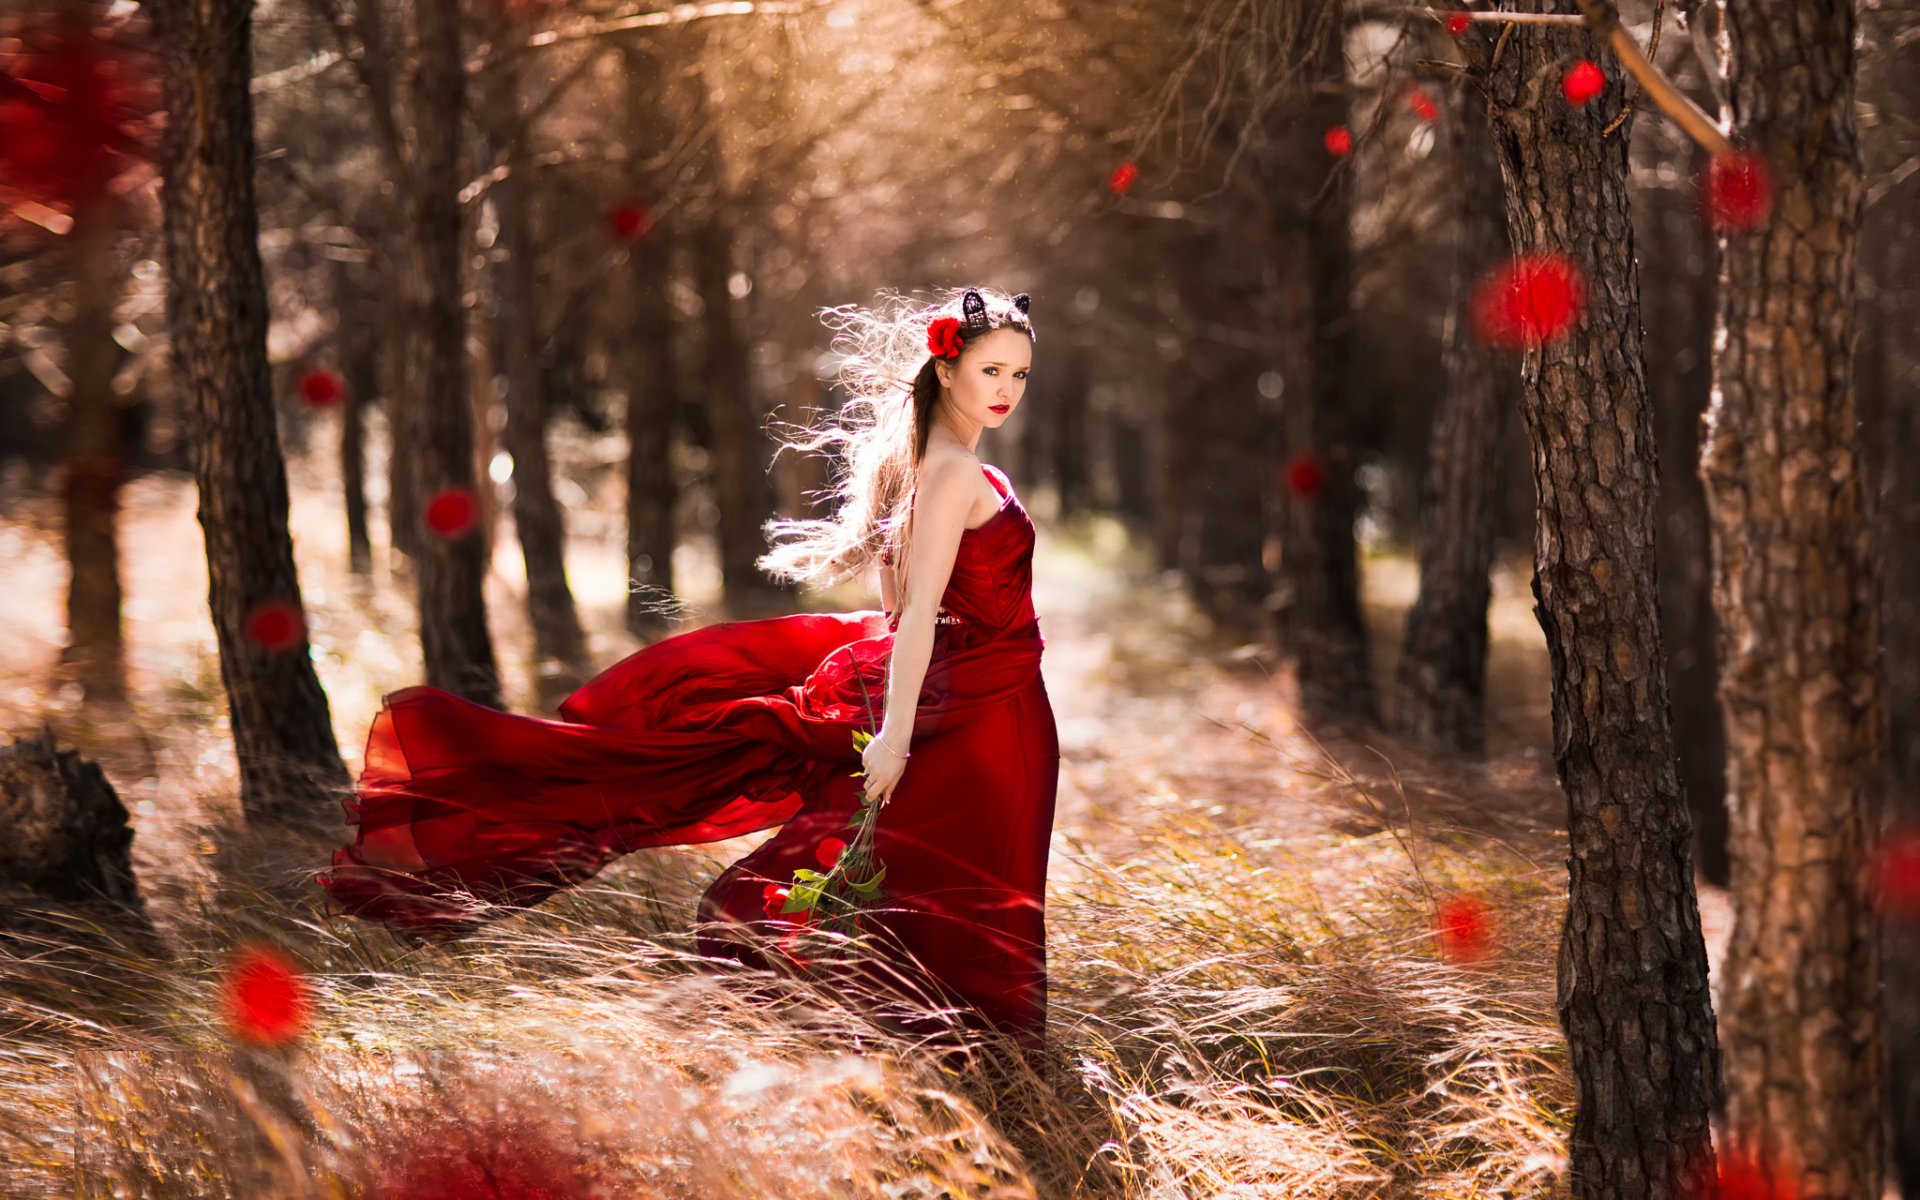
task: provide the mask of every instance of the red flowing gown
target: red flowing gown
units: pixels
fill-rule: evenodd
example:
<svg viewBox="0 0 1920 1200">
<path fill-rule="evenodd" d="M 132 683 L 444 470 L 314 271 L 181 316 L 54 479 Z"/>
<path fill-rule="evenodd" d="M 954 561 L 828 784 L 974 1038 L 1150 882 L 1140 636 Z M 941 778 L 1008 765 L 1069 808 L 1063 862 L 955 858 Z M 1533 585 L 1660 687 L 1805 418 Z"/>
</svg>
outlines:
<svg viewBox="0 0 1920 1200">
<path fill-rule="evenodd" d="M 453 936 L 592 875 L 614 858 L 643 847 L 712 842 L 777 827 L 779 832 L 717 877 L 700 902 L 700 953 L 766 966 L 762 950 L 779 928 L 764 911 L 763 891 L 814 859 L 823 838 L 844 835 L 861 786 L 851 733 L 884 722 L 889 659 L 898 616 L 867 610 L 719 623 L 669 636 L 622 659 L 562 701 L 557 720 L 505 713 L 423 685 L 389 694 L 370 731 L 363 772 L 345 806 L 356 836 L 316 878 L 335 909 L 428 937 Z M 884 906 L 869 918 L 895 978 L 911 976 L 923 995 L 949 993 L 966 1024 L 1010 1033 L 1029 1050 L 1043 1046 L 1046 1009 L 1044 893 L 1059 764 L 1056 723 L 1039 668 L 1043 641 L 1030 594 L 1034 527 L 1003 474 L 985 468 L 1003 500 L 993 518 L 964 532 L 936 622 L 933 652 L 917 703 L 908 766 L 877 821 L 876 854 L 886 868 Z"/>
</svg>

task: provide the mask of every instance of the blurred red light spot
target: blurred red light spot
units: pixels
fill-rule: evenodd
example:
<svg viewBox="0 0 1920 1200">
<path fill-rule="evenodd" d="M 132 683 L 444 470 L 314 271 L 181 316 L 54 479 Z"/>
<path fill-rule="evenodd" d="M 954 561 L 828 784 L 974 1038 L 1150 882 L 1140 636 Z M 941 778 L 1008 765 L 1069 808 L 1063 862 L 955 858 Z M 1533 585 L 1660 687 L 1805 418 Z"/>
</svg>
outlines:
<svg viewBox="0 0 1920 1200">
<path fill-rule="evenodd" d="M 1284 467 L 1284 476 L 1287 490 L 1294 496 L 1303 500 L 1313 500 L 1321 494 L 1326 482 L 1326 472 L 1317 458 L 1309 452 L 1302 452 L 1293 456 Z"/>
<path fill-rule="evenodd" d="M 1733 151 L 1715 156 L 1708 164 L 1704 194 L 1708 220 L 1716 230 L 1727 232 L 1744 232 L 1758 228 L 1766 221 L 1771 209 L 1773 190 L 1771 174 L 1764 159 L 1760 155 L 1745 151 Z"/>
<path fill-rule="evenodd" d="M 304 976 L 279 952 L 269 947 L 256 945 L 242 948 L 228 969 L 222 991 L 223 1016 L 230 1030 L 241 1039 L 261 1045 L 278 1045 L 298 1036 L 308 1025 L 311 1007 L 309 988 Z"/>
<path fill-rule="evenodd" d="M 246 631 L 248 638 L 263 649 L 274 652 L 289 650 L 299 645 L 305 638 L 304 618 L 300 608 L 293 604 L 280 601 L 270 601 L 257 606 L 248 617 Z"/>
<path fill-rule="evenodd" d="M 1585 282 L 1578 268 L 1565 256 L 1550 252 L 1536 252 L 1519 256 L 1487 273 L 1477 284 L 1470 302 L 1473 325 L 1481 338 L 1494 345 L 1510 348 L 1549 341 L 1567 332 L 1585 307 Z"/>
<path fill-rule="evenodd" d="M 1491 925 L 1487 906 L 1475 896 L 1457 894 L 1445 898 L 1437 907 L 1435 919 L 1435 934 L 1441 956 L 1451 962 L 1474 962 L 1484 958 L 1491 950 Z"/>
<path fill-rule="evenodd" d="M 1870 857 L 1873 902 L 1886 917 L 1906 920 L 1920 919 L 1920 825 L 1908 823 L 1891 827 L 1880 837 Z"/>
<path fill-rule="evenodd" d="M 338 402 L 344 394 L 344 385 L 340 374 L 328 369 L 317 368 L 303 372 L 297 383 L 297 389 L 303 401 L 315 407 L 326 407 Z"/>
<path fill-rule="evenodd" d="M 1139 174 L 1137 162 L 1129 160 L 1119 164 L 1110 175 L 1108 182 L 1109 189 L 1116 195 L 1123 195 L 1132 187 Z"/>
<path fill-rule="evenodd" d="M 1562 90 L 1567 102 L 1575 107 L 1582 107 L 1600 95 L 1605 90 L 1606 82 L 1604 71 L 1590 60 L 1581 60 L 1573 65 L 1564 75 L 1562 81 Z"/>
<path fill-rule="evenodd" d="M 1344 125 L 1336 125 L 1327 129 L 1323 136 L 1323 143 L 1327 152 L 1337 157 L 1344 157 L 1351 153 L 1353 142 L 1351 131 Z"/>
<path fill-rule="evenodd" d="M 633 241 L 644 235 L 652 226 L 652 213 L 648 207 L 636 201 L 628 201 L 613 206 L 607 217 L 608 231 L 613 238 L 620 241 Z"/>
<path fill-rule="evenodd" d="M 425 519 L 431 531 L 440 537 L 450 539 L 469 531 L 476 522 L 477 506 L 474 494 L 467 488 L 453 487 L 438 492 L 430 499 L 425 511 Z"/>
</svg>

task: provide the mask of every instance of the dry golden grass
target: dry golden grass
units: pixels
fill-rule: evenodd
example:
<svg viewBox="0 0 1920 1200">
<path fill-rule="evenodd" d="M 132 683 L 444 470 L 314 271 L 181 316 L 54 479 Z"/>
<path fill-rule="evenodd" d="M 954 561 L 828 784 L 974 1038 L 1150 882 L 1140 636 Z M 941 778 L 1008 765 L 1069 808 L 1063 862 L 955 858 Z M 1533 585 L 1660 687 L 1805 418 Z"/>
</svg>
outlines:
<svg viewBox="0 0 1920 1200">
<path fill-rule="evenodd" d="M 695 969 L 691 918 L 704 883 L 757 839 L 634 854 L 587 885 L 449 947 L 409 947 L 372 926 L 321 918 L 309 879 L 333 844 L 325 835 L 245 829 L 237 817 L 190 492 L 179 480 L 145 478 L 131 490 L 126 541 L 135 702 L 125 713 L 92 714 L 46 683 L 59 621 L 58 553 L 31 505 L 10 507 L 0 538 L 18 564 L 0 655 L 10 734 L 35 712 L 101 760 L 136 816 L 135 859 L 153 922 L 147 933 L 69 909 L 42 935 L 0 949 L 0 1191 L 8 1196 L 299 1197 L 405 1194 L 399 1167 L 492 1153 L 500 1195 L 647 1197 L 1454 1197 L 1562 1195 L 1573 1091 L 1553 1010 L 1553 952 L 1565 892 L 1559 794 L 1528 730 L 1540 715 L 1534 696 L 1495 680 L 1508 749 L 1477 765 L 1298 728 L 1262 655 L 1216 642 L 1107 521 L 1042 530 L 1039 607 L 1064 751 L 1048 911 L 1051 1026 L 1044 1078 L 983 1043 L 964 1065 L 938 1058 L 803 980 Z M 322 452 L 296 468 L 295 529 L 323 678 L 351 767 L 379 695 L 416 677 L 404 586 L 346 573 Z M 219 1020 L 218 989 L 229 953 L 252 940 L 279 945 L 304 969 L 316 996 L 312 1027 L 293 1044 L 268 1050 L 235 1042 Z M 606 476 L 577 461 L 576 577 L 600 662 L 622 653 L 614 526 Z M 1471 965 L 1444 962 L 1433 941 L 1435 903 L 1457 890 L 1482 897 L 1496 917 L 1493 955 Z M 493 612 L 516 708 L 535 707 L 505 539 Z M 686 573 L 695 606 L 713 602 L 697 540 Z M 1506 645 L 1496 661 L 1525 667 L 1529 647 Z M 869 596 L 821 596 L 824 607 L 870 606 Z M 516 1171 L 550 1190 L 510 1190 Z"/>
</svg>

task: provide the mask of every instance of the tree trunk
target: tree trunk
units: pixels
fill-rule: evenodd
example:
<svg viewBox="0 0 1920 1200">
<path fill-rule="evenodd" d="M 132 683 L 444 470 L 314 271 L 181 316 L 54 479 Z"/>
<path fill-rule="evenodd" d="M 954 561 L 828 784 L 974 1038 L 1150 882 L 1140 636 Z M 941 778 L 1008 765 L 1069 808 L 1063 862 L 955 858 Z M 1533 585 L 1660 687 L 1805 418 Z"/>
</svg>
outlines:
<svg viewBox="0 0 1920 1200">
<path fill-rule="evenodd" d="M 585 643 L 565 569 L 565 533 L 563 515 L 554 494 L 546 439 L 548 407 L 540 358 L 545 309 L 539 301 L 530 168 L 524 157 L 490 191 L 499 223 L 497 246 L 504 245 L 507 258 L 492 270 L 497 316 L 497 328 L 507 380 L 505 444 L 513 463 L 512 509 L 526 569 L 528 608 L 535 641 L 536 669 L 545 690 L 577 688 L 585 673 Z M 496 109 L 493 128 L 498 135 L 513 116 Z"/>
<path fill-rule="evenodd" d="M 425 530 L 414 465 L 412 409 L 416 390 L 413 380 L 415 357 L 412 306 L 397 292 L 388 297 L 382 307 L 386 320 L 382 345 L 383 397 L 388 432 L 387 481 L 387 515 L 392 567 L 410 576 L 420 555 Z"/>
<path fill-rule="evenodd" d="M 267 308 L 254 197 L 251 80 L 251 4 L 246 0 L 208 0 L 200 5 L 158 4 L 150 9 L 163 59 L 168 114 L 163 197 L 169 280 L 168 317 L 177 377 L 190 399 L 192 453 L 208 562 L 209 596 L 239 769 L 241 806 L 249 819 L 334 817 L 331 801 L 348 780 L 333 737 L 327 700 L 313 669 L 288 525 L 289 500 L 266 358 Z"/>
<path fill-rule="evenodd" d="M 629 573 L 626 626 L 637 637 L 654 638 L 667 631 L 676 586 L 672 557 L 677 541 L 675 506 L 677 494 L 671 459 L 672 442 L 682 405 L 673 358 L 672 313 L 666 295 L 670 274 L 670 232 L 654 229 L 630 253 L 633 323 L 627 342 L 630 366 L 625 373 L 627 391 L 626 426 L 629 444 L 627 470 L 627 556 Z"/>
<path fill-rule="evenodd" d="M 1083 348 L 1068 342 L 1053 349 L 1050 375 L 1051 383 L 1044 392 L 1048 400 L 1044 410 L 1051 417 L 1054 430 L 1052 471 L 1059 499 L 1059 514 L 1064 517 L 1084 512 L 1091 506 L 1090 432 L 1087 419 L 1090 404 L 1091 372 Z M 1041 477 L 1029 474 L 1029 480 Z"/>
<path fill-rule="evenodd" d="M 1881 1033 L 1875 917 L 1867 886 L 1867 817 L 1878 780 L 1883 722 L 1878 675 L 1874 540 L 1856 440 L 1852 369 L 1854 261 L 1862 188 L 1854 121 L 1853 11 L 1845 0 L 1728 0 L 1729 86 L 1735 129 L 1771 163 L 1775 189 L 1771 220 L 1763 229 L 1723 241 L 1714 395 L 1702 458 L 1712 524 L 1716 612 L 1720 615 L 1721 701 L 1726 720 L 1735 920 L 1724 966 L 1731 1143 L 1788 1171 L 1815 1196 L 1879 1200 L 1882 1180 Z"/>
<path fill-rule="evenodd" d="M 115 247 L 119 204 L 113 196 L 101 194 L 78 205 L 70 238 L 77 280 L 67 338 L 71 384 L 66 407 L 66 477 L 63 491 L 65 542 L 71 572 L 67 598 L 68 642 L 61 661 L 91 700 L 124 700 L 126 685 L 117 525 L 120 490 L 126 475 L 126 440 L 121 410 L 115 401 L 111 383 L 121 354 L 113 339 L 114 309 L 122 284 Z"/>
<path fill-rule="evenodd" d="M 692 236 L 695 284 L 704 304 L 705 358 L 702 376 L 708 387 L 705 407 L 712 424 L 712 485 L 719 516 L 717 536 L 724 591 L 730 608 L 738 615 L 754 615 L 769 591 L 754 563 L 764 546 L 759 524 L 768 514 L 765 474 L 757 468 L 759 444 L 746 368 L 746 348 L 741 339 L 730 288 L 733 231 L 724 214 L 715 210 L 699 222 Z"/>
<path fill-rule="evenodd" d="M 1663 465 L 1658 514 L 1662 640 L 1665 648 L 1678 767 L 1693 823 L 1697 877 L 1724 888 L 1729 882 L 1723 729 L 1716 696 L 1718 676 L 1706 505 L 1699 469 L 1699 426 L 1708 401 L 1716 261 L 1712 235 L 1700 216 L 1693 180 L 1706 168 L 1706 155 L 1674 124 L 1649 114 L 1614 135 L 1633 131 L 1629 151 L 1635 177 L 1655 181 L 1634 190 L 1635 229 L 1644 262 L 1657 265 L 1661 283 L 1643 293 L 1643 323 L 1658 456 Z M 1698 74 L 1691 58 L 1681 58 L 1673 80 L 1698 99 L 1707 99 L 1691 84 Z M 1677 167 L 1683 182 L 1668 184 Z"/>
<path fill-rule="evenodd" d="M 371 546 L 367 522 L 366 479 L 366 415 L 380 385 L 377 295 L 365 286 L 364 273 L 371 269 L 340 260 L 332 266 L 340 333 L 344 392 L 341 405 L 340 459 L 350 567 L 355 574 L 365 575 L 371 571 Z"/>
<path fill-rule="evenodd" d="M 50 726 L 34 739 L 19 739 L 0 749 L 0 876 L 0 885 L 20 885 L 48 898 L 61 901 L 102 900 L 144 915 L 144 903 L 136 882 L 129 851 L 134 836 L 127 811 L 99 767 L 73 750 L 60 750 Z"/>
<path fill-rule="evenodd" d="M 418 579 L 421 636 L 427 683 L 487 706 L 501 705 L 499 679 L 483 601 L 487 540 L 474 467 L 475 446 L 465 312 L 462 301 L 464 235 L 458 193 L 463 182 L 458 151 L 466 103 L 458 0 L 418 0 L 414 6 L 418 65 L 415 87 L 417 195 L 413 195 L 407 264 L 408 338 L 412 354 L 409 391 L 399 409 L 406 428 L 405 451 L 423 516 L 430 518 L 433 498 L 453 494 L 468 499 L 477 518 L 460 532 L 426 530 L 419 536 Z"/>
<path fill-rule="evenodd" d="M 1568 799 L 1570 895 L 1558 956 L 1558 1005 L 1576 1080 L 1577 1108 L 1571 1137 L 1572 1193 L 1576 1200 L 1692 1198 L 1711 1185 L 1714 1163 L 1708 1120 L 1722 1089 L 1705 950 L 1693 882 L 1690 822 L 1677 776 L 1658 618 L 1655 521 L 1657 476 L 1642 350 L 1637 275 L 1628 206 L 1626 138 L 1601 136 L 1623 100 L 1618 65 L 1591 34 L 1564 26 L 1513 26 L 1486 78 L 1491 125 L 1506 184 L 1508 225 L 1518 247 L 1564 254 L 1585 274 L 1587 308 L 1563 338 L 1525 352 L 1521 401 L 1538 497 L 1533 589 L 1550 656 L 1556 770 Z M 1576 110 L 1552 98 L 1538 84 L 1582 57 L 1605 65 L 1605 95 Z M 1478 63 L 1486 63 L 1493 44 L 1486 27 L 1476 25 L 1465 46 Z M 1572 0 L 1554 0 L 1547 9 L 1573 12 Z"/>
<path fill-rule="evenodd" d="M 1409 615 L 1397 682 L 1396 726 L 1403 735 L 1439 742 L 1476 755 L 1484 749 L 1484 704 L 1491 569 L 1501 489 L 1506 475 L 1502 430 L 1518 397 L 1518 372 L 1512 360 L 1486 345 L 1466 330 L 1464 297 L 1474 281 L 1505 256 L 1509 249 L 1499 164 L 1487 128 L 1484 96 L 1468 85 L 1447 117 L 1456 171 L 1456 290 L 1443 350 L 1448 386 L 1436 411 L 1423 499 L 1419 541 L 1419 593 Z"/>
<path fill-rule="evenodd" d="M 650 227 L 630 250 L 627 266 L 631 300 L 631 324 L 626 339 L 627 518 L 628 592 L 625 627 L 638 638 L 652 639 L 668 631 L 675 586 L 673 555 L 677 540 L 675 509 L 677 494 L 670 453 L 685 401 L 679 391 L 674 352 L 674 313 L 667 294 L 672 274 L 672 237 L 675 226 Z M 623 43 L 625 118 L 630 142 L 644 152 L 642 162 L 663 148 L 669 115 L 665 72 L 660 59 L 644 40 Z M 637 172 L 630 182 L 637 195 L 650 198 L 658 193 L 655 179 Z"/>
<path fill-rule="evenodd" d="M 1297 328 L 1303 320 L 1308 344 L 1286 386 L 1282 404 L 1286 461 L 1309 459 L 1322 479 L 1314 490 L 1282 486 L 1281 564 L 1287 598 L 1282 643 L 1295 662 L 1302 703 L 1310 719 L 1378 721 L 1367 631 L 1361 606 L 1355 526 L 1361 499 L 1350 409 L 1355 399 L 1349 387 L 1353 325 L 1351 309 L 1353 174 L 1351 164 L 1327 153 L 1321 141 L 1327 129 L 1348 122 L 1343 0 L 1318 0 L 1303 30 L 1311 48 L 1304 75 L 1313 86 L 1299 101 L 1297 119 L 1288 132 L 1295 160 L 1306 169 L 1292 186 L 1308 207 L 1290 217 L 1282 238 L 1281 271 L 1303 275 L 1290 319 Z"/>
<path fill-rule="evenodd" d="M 1271 587 L 1263 556 L 1267 527 L 1264 499 L 1270 488 L 1272 421 L 1257 401 L 1255 356 L 1237 347 L 1209 344 L 1196 347 L 1184 364 L 1189 376 L 1181 383 L 1192 399 L 1177 407 L 1192 466 L 1186 480 L 1188 504 L 1180 537 L 1184 575 L 1197 605 L 1225 634 L 1242 639 L 1257 636 L 1264 614 L 1261 606 Z M 1214 292 L 1190 291 L 1187 298 L 1201 322 L 1229 324 L 1228 309 L 1244 311 L 1240 291 L 1227 281 L 1225 268 L 1214 279 Z M 1219 257 L 1225 250 L 1216 240 L 1209 254 Z"/>
<path fill-rule="evenodd" d="M 1920 72 L 1913 68 L 1913 40 L 1920 32 L 1920 0 L 1883 0 L 1859 10 L 1863 34 L 1859 71 L 1860 109 L 1876 115 L 1859 133 L 1869 195 L 1863 212 L 1857 264 L 1862 299 L 1857 364 L 1857 394 L 1881 549 L 1880 629 L 1887 721 L 1887 789 L 1872 828 L 1920 829 L 1920 548 L 1911 533 L 1920 526 L 1920 432 L 1920 238 L 1915 237 L 1913 212 L 1920 176 L 1903 173 L 1920 148 Z M 1885 919 L 1882 927 L 1881 976 L 1886 1013 L 1888 1125 L 1895 1177 L 1906 1200 L 1920 1200 L 1920 921 Z"/>
</svg>

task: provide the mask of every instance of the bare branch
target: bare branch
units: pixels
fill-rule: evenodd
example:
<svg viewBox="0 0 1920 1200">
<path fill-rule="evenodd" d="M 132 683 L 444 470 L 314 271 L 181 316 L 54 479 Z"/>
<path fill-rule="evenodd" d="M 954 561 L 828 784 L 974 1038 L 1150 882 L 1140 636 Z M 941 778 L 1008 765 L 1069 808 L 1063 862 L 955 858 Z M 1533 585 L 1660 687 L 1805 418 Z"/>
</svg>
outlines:
<svg viewBox="0 0 1920 1200">
<path fill-rule="evenodd" d="M 659 10 L 600 21 L 586 21 L 567 29 L 544 31 L 528 39 L 524 46 L 530 48 L 608 35 L 641 28 L 683 25 L 697 20 L 731 16 L 802 14 L 826 6 L 827 0 L 717 0 L 711 3 L 686 3 Z"/>
<path fill-rule="evenodd" d="M 1664 73 L 1647 59 L 1619 19 L 1618 12 L 1608 0 L 1577 0 L 1585 18 L 1595 32 L 1604 37 L 1624 67 L 1640 85 L 1642 93 L 1647 95 L 1701 146 L 1715 156 L 1731 152 L 1732 146 L 1724 131 L 1691 100 L 1676 88 Z"/>
</svg>

